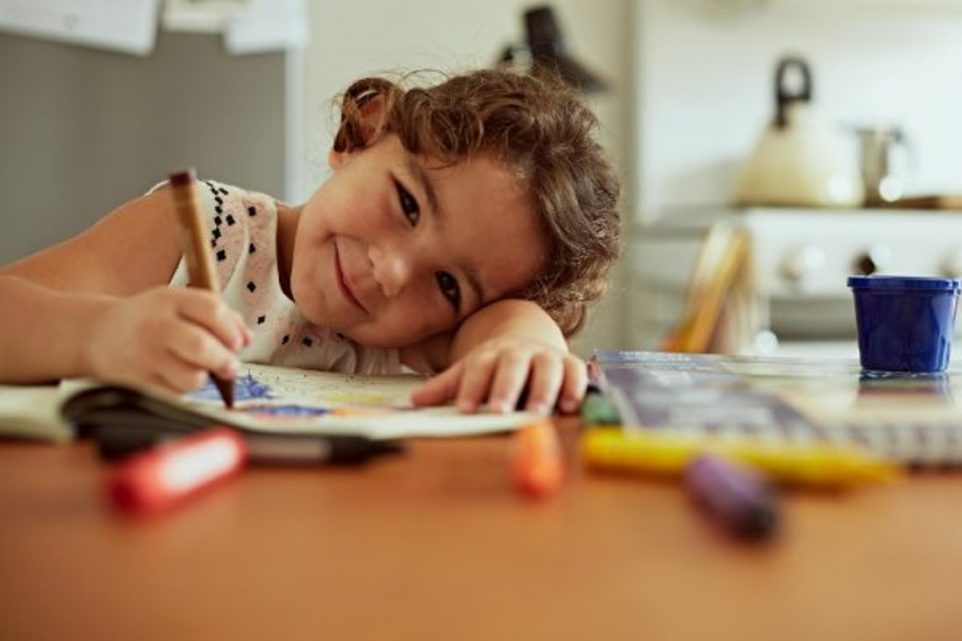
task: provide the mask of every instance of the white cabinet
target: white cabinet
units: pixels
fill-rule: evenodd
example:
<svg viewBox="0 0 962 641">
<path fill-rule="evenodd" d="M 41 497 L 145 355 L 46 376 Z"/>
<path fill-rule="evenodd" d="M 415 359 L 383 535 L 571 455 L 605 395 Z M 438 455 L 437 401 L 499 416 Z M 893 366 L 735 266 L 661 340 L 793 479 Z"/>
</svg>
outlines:
<svg viewBox="0 0 962 641">
<path fill-rule="evenodd" d="M 700 239 L 709 225 L 721 220 L 732 220 L 750 231 L 754 298 L 758 306 L 759 330 L 772 330 L 780 342 L 852 341 L 855 333 L 853 303 L 846 282 L 848 275 L 870 273 L 959 277 L 962 268 L 962 212 L 871 210 L 819 210 L 760 208 L 738 210 L 712 208 L 670 212 L 659 224 L 642 229 L 632 240 L 632 340 L 637 344 L 652 346 L 678 319 Z"/>
</svg>

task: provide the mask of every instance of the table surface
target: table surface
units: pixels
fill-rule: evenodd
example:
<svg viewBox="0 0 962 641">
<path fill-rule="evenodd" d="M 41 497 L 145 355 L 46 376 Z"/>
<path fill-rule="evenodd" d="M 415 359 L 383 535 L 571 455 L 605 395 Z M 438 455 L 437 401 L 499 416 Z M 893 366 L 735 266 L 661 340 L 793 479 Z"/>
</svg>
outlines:
<svg viewBox="0 0 962 641">
<path fill-rule="evenodd" d="M 101 492 L 110 469 L 89 446 L 0 442 L 0 638 L 9 639 L 592 639 L 873 639 L 959 639 L 962 615 L 956 590 L 962 580 L 962 477 L 942 472 L 910 477 L 892 486 L 863 488 L 843 495 L 792 491 L 783 495 L 783 527 L 778 537 L 764 545 L 738 544 L 707 524 L 674 482 L 582 472 L 574 455 L 575 424 L 561 424 L 571 468 L 565 490 L 545 502 L 527 500 L 512 491 L 507 470 L 511 439 L 496 437 L 413 442 L 406 453 L 359 469 L 253 468 L 172 513 L 145 519 L 124 518 L 111 511 Z"/>
</svg>

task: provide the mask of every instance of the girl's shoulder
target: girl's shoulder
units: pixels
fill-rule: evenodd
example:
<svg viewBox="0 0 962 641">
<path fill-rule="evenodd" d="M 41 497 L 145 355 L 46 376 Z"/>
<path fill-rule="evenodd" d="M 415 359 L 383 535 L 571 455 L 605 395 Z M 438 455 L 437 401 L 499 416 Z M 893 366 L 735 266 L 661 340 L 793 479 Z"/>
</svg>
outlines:
<svg viewBox="0 0 962 641">
<path fill-rule="evenodd" d="M 276 233 L 277 201 L 270 195 L 211 179 L 198 179 L 196 186 L 196 197 L 198 206 L 208 223 L 210 246 L 219 260 L 223 262 L 225 253 L 233 253 L 236 261 L 238 250 L 260 245 L 272 245 Z M 152 188 L 151 192 L 166 185 L 165 181 Z"/>
<path fill-rule="evenodd" d="M 240 207 L 252 218 L 261 213 L 275 215 L 279 202 L 270 195 L 212 179 L 200 178 L 197 182 L 197 192 L 198 204 L 203 208 L 215 214 L 223 215 L 227 210 Z M 147 196 L 167 187 L 169 181 L 165 180 L 154 185 L 146 192 Z"/>
</svg>

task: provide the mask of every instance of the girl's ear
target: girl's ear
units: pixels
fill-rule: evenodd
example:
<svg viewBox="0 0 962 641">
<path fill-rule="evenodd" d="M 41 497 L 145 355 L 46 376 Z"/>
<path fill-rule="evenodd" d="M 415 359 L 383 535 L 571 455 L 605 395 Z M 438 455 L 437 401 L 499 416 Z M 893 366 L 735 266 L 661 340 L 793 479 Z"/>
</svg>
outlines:
<svg viewBox="0 0 962 641">
<path fill-rule="evenodd" d="M 370 89 L 353 96 L 348 95 L 343 104 L 340 128 L 335 137 L 333 146 L 328 155 L 329 164 L 336 169 L 342 164 L 346 155 L 368 147 L 379 139 L 384 131 L 388 113 L 387 100 L 383 94 Z"/>
<path fill-rule="evenodd" d="M 358 103 L 360 136 L 364 143 L 364 147 L 371 145 L 379 139 L 383 133 L 387 118 L 386 99 L 382 94 L 375 94 Z"/>
</svg>

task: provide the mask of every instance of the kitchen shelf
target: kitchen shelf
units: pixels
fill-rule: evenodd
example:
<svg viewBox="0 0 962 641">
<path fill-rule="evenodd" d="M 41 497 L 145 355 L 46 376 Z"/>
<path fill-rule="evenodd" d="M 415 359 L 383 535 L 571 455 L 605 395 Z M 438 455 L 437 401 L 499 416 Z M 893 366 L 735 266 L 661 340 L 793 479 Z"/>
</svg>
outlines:
<svg viewBox="0 0 962 641">
<path fill-rule="evenodd" d="M 877 10 L 889 9 L 949 12 L 962 11 L 962 0 L 756 0 L 755 4 L 759 7 L 770 6 L 800 6 L 814 8 L 825 8 L 844 9 L 857 8 Z M 729 2 L 733 5 L 740 5 L 744 6 L 750 3 L 745 0 L 717 0 L 721 3 Z"/>
</svg>

